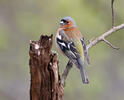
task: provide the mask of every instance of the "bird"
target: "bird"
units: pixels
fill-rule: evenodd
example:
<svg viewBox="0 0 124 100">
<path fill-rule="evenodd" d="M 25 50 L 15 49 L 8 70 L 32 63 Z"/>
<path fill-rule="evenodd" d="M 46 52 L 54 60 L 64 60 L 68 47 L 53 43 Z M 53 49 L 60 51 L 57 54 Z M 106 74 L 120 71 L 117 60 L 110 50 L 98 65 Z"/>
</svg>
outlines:
<svg viewBox="0 0 124 100">
<path fill-rule="evenodd" d="M 65 17 L 61 19 L 59 27 L 57 31 L 55 41 L 56 39 L 56 44 L 57 48 L 61 51 L 63 55 L 67 56 L 72 63 L 80 70 L 82 81 L 83 84 L 88 84 L 89 82 L 88 77 L 85 70 L 84 65 L 84 61 L 86 58 L 87 63 L 90 64 L 88 50 L 87 50 L 85 41 L 83 36 L 77 27 L 76 23 L 75 23 L 74 19 L 68 16 Z"/>
</svg>

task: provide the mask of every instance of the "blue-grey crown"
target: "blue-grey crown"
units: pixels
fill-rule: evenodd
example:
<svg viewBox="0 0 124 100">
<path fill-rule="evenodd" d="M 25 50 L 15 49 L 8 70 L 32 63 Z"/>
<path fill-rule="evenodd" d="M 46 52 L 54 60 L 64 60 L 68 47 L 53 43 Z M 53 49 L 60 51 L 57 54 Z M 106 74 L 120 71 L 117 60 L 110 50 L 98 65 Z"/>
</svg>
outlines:
<svg viewBox="0 0 124 100">
<path fill-rule="evenodd" d="M 73 24 L 73 27 L 76 27 L 76 23 L 75 23 L 74 19 L 68 16 L 65 17 L 61 19 L 66 20 L 71 20 Z"/>
</svg>

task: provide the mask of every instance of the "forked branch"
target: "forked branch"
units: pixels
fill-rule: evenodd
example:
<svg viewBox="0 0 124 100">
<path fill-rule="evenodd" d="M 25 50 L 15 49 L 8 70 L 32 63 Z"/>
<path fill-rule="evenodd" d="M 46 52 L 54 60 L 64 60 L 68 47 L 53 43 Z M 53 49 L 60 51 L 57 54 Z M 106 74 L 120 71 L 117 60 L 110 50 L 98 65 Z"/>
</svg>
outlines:
<svg viewBox="0 0 124 100">
<path fill-rule="evenodd" d="M 94 46 L 98 43 L 102 41 L 103 41 L 109 46 L 114 49 L 118 50 L 119 48 L 113 45 L 108 41 L 109 40 L 104 39 L 113 33 L 119 30 L 124 28 L 124 24 L 119 25 L 115 27 L 114 26 L 114 19 L 115 21 L 114 14 L 114 10 L 113 3 L 114 5 L 114 0 L 111 0 L 111 4 L 112 16 L 112 28 L 98 37 L 95 39 L 94 40 L 92 39 L 87 46 L 87 50 L 90 50 L 88 49 Z M 71 64 L 73 63 L 69 61 L 68 64 L 67 64 L 65 69 L 62 75 L 61 82 L 62 85 L 65 86 L 65 81 L 69 72 L 71 69 L 73 64 Z"/>
<path fill-rule="evenodd" d="M 118 49 L 116 50 L 120 49 L 112 45 L 109 41 L 108 41 L 104 39 L 113 33 L 119 30 L 124 28 L 124 24 L 120 24 L 122 25 L 119 25 L 115 27 L 111 28 L 111 29 L 104 33 L 100 36 L 98 37 L 94 40 L 90 42 L 87 46 L 87 50 L 95 45 L 101 41 L 103 41 L 108 44 L 108 45 L 114 49 Z"/>
<path fill-rule="evenodd" d="M 103 37 L 103 41 L 109 46 L 114 49 L 119 50 L 121 48 L 116 47 L 107 40 L 104 38 Z"/>
<path fill-rule="evenodd" d="M 119 48 L 113 45 L 108 41 L 105 39 L 107 37 L 113 33 L 120 30 L 124 28 L 124 24 L 120 24 L 122 25 L 119 25 L 115 27 L 112 28 L 98 37 L 94 40 L 93 41 L 89 41 L 91 42 L 87 45 L 87 50 L 90 50 L 88 49 L 94 46 L 100 42 L 103 41 L 112 48 L 118 50 Z M 69 72 L 70 71 L 72 67 L 72 63 L 69 61 L 62 75 L 61 82 L 62 85 L 65 86 L 65 81 Z"/>
</svg>

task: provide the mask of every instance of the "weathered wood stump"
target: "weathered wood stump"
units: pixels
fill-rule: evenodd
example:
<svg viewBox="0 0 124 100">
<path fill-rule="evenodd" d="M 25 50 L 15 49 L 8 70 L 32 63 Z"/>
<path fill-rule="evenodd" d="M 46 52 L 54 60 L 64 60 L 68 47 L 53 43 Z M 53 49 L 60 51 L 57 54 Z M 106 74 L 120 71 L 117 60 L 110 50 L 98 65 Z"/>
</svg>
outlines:
<svg viewBox="0 0 124 100">
<path fill-rule="evenodd" d="M 57 59 L 57 55 L 56 54 L 51 52 L 52 44 L 53 40 L 52 39 L 53 36 L 43 36 L 42 34 L 39 41 L 30 41 L 30 49 L 29 51 L 30 59 L 29 63 L 30 67 L 31 80 L 30 91 L 30 100 L 62 100 L 64 93 L 64 89 L 62 85 L 61 86 L 61 81 L 59 73 L 59 68 Z"/>
</svg>

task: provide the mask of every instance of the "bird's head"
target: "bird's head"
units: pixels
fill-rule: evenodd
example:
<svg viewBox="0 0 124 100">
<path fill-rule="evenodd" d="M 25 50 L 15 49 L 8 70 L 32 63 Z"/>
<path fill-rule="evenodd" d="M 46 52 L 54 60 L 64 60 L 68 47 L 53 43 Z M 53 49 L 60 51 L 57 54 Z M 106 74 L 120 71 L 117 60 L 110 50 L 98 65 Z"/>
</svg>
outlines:
<svg viewBox="0 0 124 100">
<path fill-rule="evenodd" d="M 60 27 L 63 28 L 67 28 L 76 27 L 76 24 L 74 20 L 73 19 L 73 18 L 67 16 L 67 17 L 62 18 L 60 23 Z"/>
</svg>

